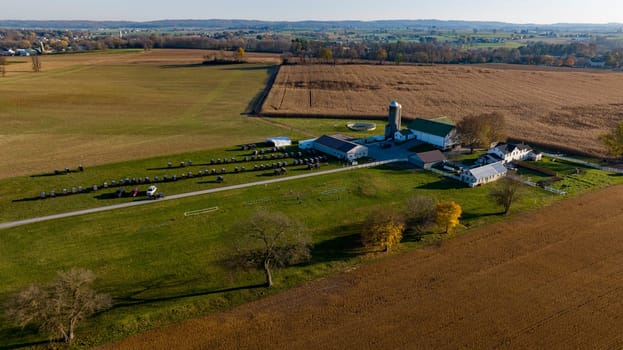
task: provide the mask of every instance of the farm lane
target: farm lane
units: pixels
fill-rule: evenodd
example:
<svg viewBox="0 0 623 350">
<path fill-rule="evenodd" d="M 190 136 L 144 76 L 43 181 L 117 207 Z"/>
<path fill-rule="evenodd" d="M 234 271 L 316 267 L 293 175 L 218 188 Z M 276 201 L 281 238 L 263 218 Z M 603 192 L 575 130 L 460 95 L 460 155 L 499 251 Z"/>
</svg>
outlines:
<svg viewBox="0 0 623 350">
<path fill-rule="evenodd" d="M 391 159 L 336 169 L 315 172 L 287 177 L 229 186 L 204 190 L 185 193 L 168 196 L 157 200 L 151 200 L 147 199 L 138 201 L 76 211 L 34 218 L 4 223 L 0 223 L 0 230 L 24 225 L 77 216 L 114 210 L 155 203 L 163 201 L 174 200 L 190 197 L 203 195 L 225 191 L 265 185 L 323 175 L 382 165 L 397 162 L 406 161 L 406 159 Z"/>
</svg>

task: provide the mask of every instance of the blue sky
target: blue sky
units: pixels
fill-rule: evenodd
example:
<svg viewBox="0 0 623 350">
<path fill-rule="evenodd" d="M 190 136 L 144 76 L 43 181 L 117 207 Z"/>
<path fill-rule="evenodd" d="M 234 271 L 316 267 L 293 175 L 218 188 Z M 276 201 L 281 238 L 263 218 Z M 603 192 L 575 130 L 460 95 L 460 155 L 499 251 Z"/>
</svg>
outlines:
<svg viewBox="0 0 623 350">
<path fill-rule="evenodd" d="M 580 23 L 605 23 L 612 22 L 623 23 L 623 0 L 522 0 L 518 1 L 500 0 L 396 0 L 390 1 L 352 0 L 195 0 L 3 0 L 4 4 L 0 8 L 0 19 L 26 19 L 33 20 L 74 19 L 97 20 L 129 20 L 144 21 L 162 19 L 249 19 L 294 21 L 299 20 L 349 20 L 405 19 L 478 20 L 544 24 L 567 22 Z"/>
</svg>

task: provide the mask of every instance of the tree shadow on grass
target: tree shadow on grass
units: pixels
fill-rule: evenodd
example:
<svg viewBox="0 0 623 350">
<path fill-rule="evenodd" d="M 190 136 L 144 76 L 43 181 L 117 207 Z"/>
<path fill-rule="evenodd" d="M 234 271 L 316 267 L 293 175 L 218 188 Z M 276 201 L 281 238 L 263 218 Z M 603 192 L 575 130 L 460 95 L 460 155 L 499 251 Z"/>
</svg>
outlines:
<svg viewBox="0 0 623 350">
<path fill-rule="evenodd" d="M 32 201 L 45 200 L 39 196 L 37 196 L 35 197 L 26 198 L 16 199 L 12 200 L 13 203 L 22 202 L 30 202 Z"/>
<path fill-rule="evenodd" d="M 334 261 L 345 261 L 364 254 L 362 251 L 359 234 L 353 234 L 348 236 L 342 236 L 321 242 L 316 244 L 313 249 L 311 263 L 324 263 Z"/>
<path fill-rule="evenodd" d="M 223 70 L 242 71 L 252 71 L 265 70 L 269 69 L 274 65 L 262 64 L 254 64 L 253 66 L 237 67 L 234 65 L 228 65 L 228 67 L 223 69 Z M 248 64 L 250 63 L 245 63 Z"/>
<path fill-rule="evenodd" d="M 132 293 L 124 297 L 114 298 L 114 302 L 111 309 L 116 309 L 126 307 L 131 307 L 137 305 L 142 305 L 167 301 L 177 300 L 201 296 L 220 294 L 237 291 L 254 289 L 266 287 L 266 284 L 260 284 L 234 287 L 212 290 L 203 290 L 190 293 L 170 295 L 151 298 L 144 297 L 140 297 L 140 295 L 146 292 L 152 292 L 160 289 L 183 285 L 188 285 L 193 283 L 194 281 L 185 280 L 183 281 L 177 281 L 174 283 L 167 283 L 160 281 L 155 281 Z"/>
<path fill-rule="evenodd" d="M 32 175 L 29 177 L 33 178 L 46 177 L 50 177 L 66 175 L 69 173 L 63 171 L 61 172 L 53 173 L 55 172 L 49 173 L 45 173 Z"/>
<path fill-rule="evenodd" d="M 461 215 L 460 220 L 463 221 L 468 221 L 476 219 L 488 217 L 493 216 L 504 216 L 504 212 L 503 210 L 498 212 L 484 213 L 475 213 L 463 212 Z"/>
<path fill-rule="evenodd" d="M 392 163 L 386 164 L 376 167 L 376 169 L 383 170 L 399 171 L 410 170 L 419 169 L 419 168 L 412 164 L 407 162 L 399 162 L 395 163 Z"/>
<path fill-rule="evenodd" d="M 19 341 L 12 344 L 4 345 L 0 345 L 0 350 L 25 349 L 46 349 L 51 348 L 50 345 L 54 343 L 54 341 L 44 340 L 39 341 L 35 341 L 29 342 L 19 343 Z M 17 334 L 23 334 L 24 330 L 21 328 L 13 328 L 0 332 L 0 338 L 5 340 L 10 339 Z M 33 334 L 38 334 L 36 329 Z M 55 342 L 60 342 L 60 339 Z"/>
<path fill-rule="evenodd" d="M 359 225 L 345 225 L 333 229 L 329 232 L 325 232 L 328 234 L 337 232 L 346 233 L 340 236 L 325 240 L 315 244 L 312 251 L 311 264 L 335 261 L 345 261 L 364 254 L 360 240 Z"/>
<path fill-rule="evenodd" d="M 467 187 L 464 184 L 454 180 L 444 178 L 436 182 L 428 183 L 416 187 L 417 189 L 434 190 L 442 190 L 459 189 L 463 189 Z"/>
</svg>

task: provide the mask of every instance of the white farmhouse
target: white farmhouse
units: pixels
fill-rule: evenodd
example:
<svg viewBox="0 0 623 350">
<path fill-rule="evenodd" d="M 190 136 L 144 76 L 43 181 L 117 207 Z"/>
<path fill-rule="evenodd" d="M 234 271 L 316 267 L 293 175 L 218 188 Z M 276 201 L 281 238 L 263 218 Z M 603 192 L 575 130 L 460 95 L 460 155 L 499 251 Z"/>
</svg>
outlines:
<svg viewBox="0 0 623 350">
<path fill-rule="evenodd" d="M 504 163 L 509 163 L 515 160 L 522 160 L 520 161 L 531 160 L 537 161 L 542 158 L 542 154 L 534 151 L 531 147 L 525 144 L 519 144 L 499 143 L 488 151 L 487 155 L 489 155 L 488 159 L 496 160 L 500 160 Z M 484 163 L 491 162 L 489 161 L 485 161 Z"/>
<path fill-rule="evenodd" d="M 460 176 L 461 180 L 469 186 L 474 187 L 478 186 L 495 181 L 507 175 L 507 169 L 501 161 L 496 163 L 489 164 L 464 171 Z"/>
<path fill-rule="evenodd" d="M 458 144 L 456 134 L 456 128 L 453 122 L 447 118 L 443 118 L 431 119 L 417 118 L 410 123 L 409 127 L 415 135 L 416 139 L 435 146 L 443 150 L 448 149 Z"/>
<path fill-rule="evenodd" d="M 331 135 L 333 136 L 324 135 L 313 141 L 313 148 L 318 151 L 334 157 L 340 159 L 351 161 L 368 156 L 368 148 L 364 146 L 351 141 L 341 135 Z"/>
</svg>

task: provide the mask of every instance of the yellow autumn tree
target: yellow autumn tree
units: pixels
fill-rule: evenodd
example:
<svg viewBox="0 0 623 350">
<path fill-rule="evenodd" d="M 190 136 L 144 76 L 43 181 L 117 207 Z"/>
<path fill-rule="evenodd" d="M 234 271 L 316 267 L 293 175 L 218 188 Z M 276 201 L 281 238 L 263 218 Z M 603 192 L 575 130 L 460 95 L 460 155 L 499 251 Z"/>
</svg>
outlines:
<svg viewBox="0 0 623 350">
<path fill-rule="evenodd" d="M 453 201 L 446 201 L 438 203 L 436 206 L 435 219 L 436 224 L 445 229 L 444 233 L 448 233 L 451 229 L 458 225 L 462 210 L 461 206 Z"/>
<path fill-rule="evenodd" d="M 361 240 L 365 247 L 379 247 L 388 252 L 390 249 L 401 241 L 405 227 L 402 217 L 397 213 L 387 210 L 378 210 L 369 215 L 363 225 L 361 235 Z"/>
<path fill-rule="evenodd" d="M 234 52 L 234 59 L 239 62 L 243 62 L 245 58 L 245 52 L 244 48 L 240 47 Z"/>
</svg>

